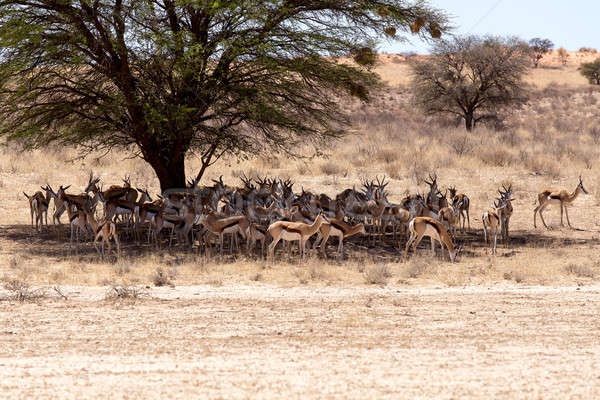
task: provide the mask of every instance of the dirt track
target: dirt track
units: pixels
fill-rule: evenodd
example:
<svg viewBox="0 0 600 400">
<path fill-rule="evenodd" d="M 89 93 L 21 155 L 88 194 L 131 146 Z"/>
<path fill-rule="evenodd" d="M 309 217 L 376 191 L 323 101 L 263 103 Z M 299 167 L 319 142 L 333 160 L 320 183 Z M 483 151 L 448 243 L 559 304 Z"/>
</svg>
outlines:
<svg viewBox="0 0 600 400">
<path fill-rule="evenodd" d="M 598 398 L 600 394 L 600 319 L 600 287 L 568 288 L 468 288 L 464 289 L 362 288 L 319 288 L 303 287 L 284 289 L 267 286 L 199 287 L 148 290 L 153 298 L 129 302 L 102 301 L 106 288 L 70 287 L 64 289 L 70 300 L 43 300 L 40 304 L 0 302 L 0 391 L 3 397 L 32 398 L 190 398 L 355 398 Z"/>
</svg>

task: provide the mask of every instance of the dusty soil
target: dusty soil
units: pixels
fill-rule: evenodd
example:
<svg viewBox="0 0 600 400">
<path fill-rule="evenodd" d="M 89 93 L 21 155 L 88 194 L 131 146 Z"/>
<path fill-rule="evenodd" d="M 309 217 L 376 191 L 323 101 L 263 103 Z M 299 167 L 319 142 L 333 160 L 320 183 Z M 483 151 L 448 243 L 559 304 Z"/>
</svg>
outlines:
<svg viewBox="0 0 600 400">
<path fill-rule="evenodd" d="M 310 287 L 280 288 L 259 284 L 252 286 L 221 287 L 197 286 L 146 289 L 148 297 L 136 300 L 105 300 L 106 287 L 62 287 L 69 300 L 44 299 L 36 303 L 0 302 L 0 391 L 3 397 L 20 398 L 354 398 L 598 398 L 600 394 L 600 319 L 600 287 L 537 287 L 397 288 L 320 288 Z"/>
</svg>

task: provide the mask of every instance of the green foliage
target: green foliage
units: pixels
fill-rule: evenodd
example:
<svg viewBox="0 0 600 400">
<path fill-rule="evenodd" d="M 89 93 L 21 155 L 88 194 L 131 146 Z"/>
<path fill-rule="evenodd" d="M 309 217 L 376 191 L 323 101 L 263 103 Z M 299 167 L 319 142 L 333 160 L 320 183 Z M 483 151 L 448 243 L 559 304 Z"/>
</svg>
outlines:
<svg viewBox="0 0 600 400">
<path fill-rule="evenodd" d="M 580 72 L 585 78 L 587 78 L 590 84 L 600 85 L 600 58 L 592 62 L 582 64 Z"/>
<path fill-rule="evenodd" d="M 242 157 L 268 151 L 292 152 L 298 143 L 319 144 L 343 134 L 347 119 L 337 104 L 337 99 L 350 95 L 368 102 L 370 89 L 378 84 L 377 77 L 360 66 L 373 64 L 373 45 L 380 37 L 401 31 L 408 32 L 416 19 L 434 27 L 432 37 L 447 29 L 445 16 L 422 1 L 370 0 L 365 1 L 213 0 L 104 0 L 73 2 L 66 0 L 0 0 L 0 111 L 3 115 L 0 134 L 30 147 L 39 147 L 54 143 L 79 146 L 87 151 L 108 150 L 117 147 L 129 149 L 149 162 L 156 172 L 163 188 L 185 185 L 184 162 L 188 150 L 200 155 L 205 167 L 224 154 Z M 358 66 L 339 63 L 337 59 L 364 48 Z"/>
<path fill-rule="evenodd" d="M 412 64 L 414 75 L 413 85 L 414 103 L 428 114 L 453 114 L 464 119 L 467 130 L 471 130 L 476 123 L 483 121 L 499 122 L 501 112 L 511 107 L 518 106 L 526 101 L 525 85 L 522 79 L 529 63 L 527 45 L 516 39 L 509 38 L 466 36 L 438 42 L 432 50 L 432 58 L 425 61 L 417 61 Z"/>
</svg>

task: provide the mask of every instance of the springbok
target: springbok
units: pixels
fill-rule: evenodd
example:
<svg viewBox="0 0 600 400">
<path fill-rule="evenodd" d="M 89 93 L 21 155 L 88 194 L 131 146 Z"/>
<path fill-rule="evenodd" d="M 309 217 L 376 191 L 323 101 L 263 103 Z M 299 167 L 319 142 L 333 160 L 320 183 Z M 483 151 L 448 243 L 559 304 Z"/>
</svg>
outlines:
<svg viewBox="0 0 600 400">
<path fill-rule="evenodd" d="M 43 194 L 39 191 L 34 194 L 30 196 L 24 192 L 23 193 L 29 201 L 31 218 L 31 223 L 33 227 L 33 220 L 35 215 L 35 230 L 41 233 L 44 222 L 44 216 L 46 226 L 48 225 L 47 220 L 47 216 L 49 205 L 49 197 L 48 192 L 45 198 Z"/>
<path fill-rule="evenodd" d="M 465 194 L 461 193 L 457 193 L 457 189 L 455 187 L 451 187 L 447 190 L 450 192 L 450 198 L 453 206 L 456 207 L 460 203 L 459 212 L 460 212 L 459 219 L 459 225 L 461 224 L 461 228 L 464 232 L 465 226 L 465 220 L 467 223 L 469 231 L 470 229 L 470 219 L 469 212 L 470 200 Z M 460 222 L 462 219 L 462 225 Z"/>
<path fill-rule="evenodd" d="M 543 224 L 548 229 L 550 229 L 545 222 L 542 213 L 545 208 L 550 205 L 560 205 L 561 213 L 561 226 L 564 226 L 563 219 L 563 209 L 566 216 L 569 227 L 572 227 L 569 220 L 568 212 L 566 206 L 574 202 L 575 200 L 581 193 L 588 194 L 588 192 L 583 185 L 581 176 L 579 176 L 579 182 L 574 192 L 570 194 L 567 190 L 557 190 L 550 188 L 544 189 L 538 193 L 538 201 L 539 205 L 534 209 L 534 228 L 537 228 L 536 221 L 537 212 L 539 214 Z"/>
<path fill-rule="evenodd" d="M 493 235 L 493 245 L 492 254 L 496 255 L 497 243 L 497 239 L 498 231 L 501 226 L 501 213 L 505 208 L 508 204 L 503 200 L 497 200 L 494 204 L 494 208 L 490 209 L 483 213 L 482 218 L 484 237 L 484 241 L 491 246 L 491 239 Z M 488 237 L 490 238 L 488 243 Z"/>
<path fill-rule="evenodd" d="M 404 256 L 407 259 L 409 247 L 412 245 L 413 253 L 416 254 L 417 246 L 425 235 L 431 238 L 431 246 L 433 254 L 435 255 L 435 241 L 439 241 L 442 248 L 442 256 L 444 245 L 448 250 L 451 262 L 455 262 L 458 255 L 462 248 L 462 243 L 457 247 L 455 247 L 449 234 L 444 226 L 441 222 L 429 217 L 415 217 L 409 224 L 410 237 L 406 244 Z"/>
<path fill-rule="evenodd" d="M 343 239 L 359 233 L 366 234 L 366 231 L 363 223 L 360 223 L 354 226 L 350 226 L 343 221 L 335 218 L 330 218 L 327 223 L 322 224 L 317 234 L 317 238 L 313 245 L 314 250 L 322 241 L 321 248 L 321 252 L 326 258 L 326 247 L 327 241 L 330 236 L 338 237 L 338 247 L 336 255 L 337 257 L 344 256 L 344 252 Z"/>
<path fill-rule="evenodd" d="M 306 241 L 319 230 L 322 224 L 326 222 L 326 218 L 320 212 L 312 224 L 300 222 L 278 221 L 271 224 L 267 230 L 273 238 L 273 242 L 268 247 L 268 252 L 269 258 L 273 259 L 275 247 L 280 240 L 291 241 L 298 240 L 300 250 L 301 258 L 304 258 L 305 248 Z"/>
</svg>

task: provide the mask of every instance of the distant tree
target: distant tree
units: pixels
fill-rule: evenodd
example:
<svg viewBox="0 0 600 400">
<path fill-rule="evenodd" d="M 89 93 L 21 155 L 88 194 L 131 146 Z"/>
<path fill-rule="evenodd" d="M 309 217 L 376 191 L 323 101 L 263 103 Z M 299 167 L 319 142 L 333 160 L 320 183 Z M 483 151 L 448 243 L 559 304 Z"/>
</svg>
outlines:
<svg viewBox="0 0 600 400">
<path fill-rule="evenodd" d="M 568 61 L 569 56 L 569 52 L 565 49 L 561 47 L 561 48 L 558 49 L 557 53 L 560 61 L 563 66 L 566 66 Z"/>
<path fill-rule="evenodd" d="M 506 108 L 518 106 L 526 101 L 525 84 L 522 79 L 529 64 L 528 45 L 514 38 L 467 36 L 441 41 L 434 45 L 430 59 L 412 64 L 414 75 L 412 86 L 415 103 L 427 114 L 454 114 L 464 119 L 467 131 L 471 131 L 477 122 L 484 120 L 497 120 L 501 111 Z"/>
<path fill-rule="evenodd" d="M 592 62 L 582 64 L 580 72 L 583 76 L 587 78 L 590 84 L 600 85 L 600 58 Z"/>
<path fill-rule="evenodd" d="M 531 50 L 531 55 L 533 62 L 534 68 L 538 68 L 540 60 L 549 52 L 553 49 L 554 45 L 552 41 L 548 39 L 534 38 L 529 41 L 529 45 Z"/>
<path fill-rule="evenodd" d="M 336 99 L 351 96 L 367 102 L 370 89 L 378 85 L 378 77 L 363 67 L 376 59 L 372 46 L 382 37 L 401 38 L 403 33 L 413 32 L 425 37 L 438 38 L 447 28 L 444 14 L 420 0 L 141 0 L 0 0 L 0 136 L 21 142 L 27 147 L 42 147 L 52 143 L 77 146 L 85 151 L 107 151 L 120 148 L 144 159 L 155 171 L 163 190 L 186 185 L 185 166 L 186 154 L 199 155 L 203 163 L 198 179 L 219 156 L 245 157 L 275 151 L 296 155 L 298 146 L 314 144 L 316 149 L 332 138 L 340 137 L 349 121 Z M 337 57 L 353 54 L 357 64 L 337 62 Z"/>
</svg>

